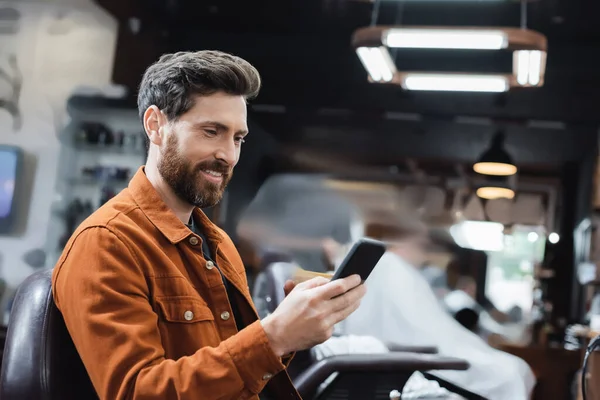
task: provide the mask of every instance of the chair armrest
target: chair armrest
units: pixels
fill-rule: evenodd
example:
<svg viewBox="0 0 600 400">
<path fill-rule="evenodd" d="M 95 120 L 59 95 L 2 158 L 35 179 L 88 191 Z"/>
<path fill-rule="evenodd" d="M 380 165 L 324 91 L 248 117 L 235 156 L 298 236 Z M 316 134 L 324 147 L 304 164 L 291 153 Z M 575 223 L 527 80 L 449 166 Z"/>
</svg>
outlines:
<svg viewBox="0 0 600 400">
<path fill-rule="evenodd" d="M 390 352 L 406 352 L 410 353 L 433 354 L 437 354 L 440 350 L 435 346 L 424 346 L 404 345 L 393 343 L 385 343 Z"/>
<path fill-rule="evenodd" d="M 319 386 L 334 372 L 351 372 L 362 371 L 387 373 L 394 372 L 406 372 L 440 370 L 465 370 L 469 368 L 468 362 L 461 359 L 422 354 L 392 352 L 394 353 L 362 354 L 356 354 L 340 355 L 327 358 L 315 363 L 296 378 L 294 383 L 298 391 L 303 398 L 311 398 Z"/>
</svg>

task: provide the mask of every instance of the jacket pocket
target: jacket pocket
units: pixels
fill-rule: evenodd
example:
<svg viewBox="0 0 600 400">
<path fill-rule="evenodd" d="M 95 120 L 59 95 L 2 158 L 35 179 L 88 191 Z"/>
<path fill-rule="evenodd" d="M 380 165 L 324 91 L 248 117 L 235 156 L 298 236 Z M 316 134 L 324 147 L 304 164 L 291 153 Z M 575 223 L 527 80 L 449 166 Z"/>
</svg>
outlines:
<svg viewBox="0 0 600 400">
<path fill-rule="evenodd" d="M 170 296 L 168 297 L 157 297 L 155 300 L 158 307 L 158 324 L 165 353 L 165 357 L 169 359 L 177 359 L 184 356 L 191 356 L 199 349 L 205 347 L 217 347 L 221 341 L 219 332 L 215 323 L 213 314 L 208 306 L 200 299 L 189 296 Z"/>
<path fill-rule="evenodd" d="M 198 299 L 190 296 L 170 296 L 166 297 L 159 297 L 155 299 L 160 309 L 163 318 L 169 322 L 190 324 L 205 321 L 213 321 L 214 317 L 210 309 L 205 303 Z"/>
</svg>

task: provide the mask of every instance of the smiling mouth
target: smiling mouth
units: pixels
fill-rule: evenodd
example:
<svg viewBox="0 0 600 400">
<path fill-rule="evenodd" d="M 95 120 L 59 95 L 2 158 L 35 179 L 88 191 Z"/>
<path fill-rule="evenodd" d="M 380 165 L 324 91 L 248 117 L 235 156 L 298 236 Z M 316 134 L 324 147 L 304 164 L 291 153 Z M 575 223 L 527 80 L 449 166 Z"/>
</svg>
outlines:
<svg viewBox="0 0 600 400">
<path fill-rule="evenodd" d="M 223 181 L 224 175 L 222 172 L 218 172 L 213 170 L 201 170 L 202 173 L 206 179 L 212 182 L 216 183 L 220 183 Z"/>
</svg>

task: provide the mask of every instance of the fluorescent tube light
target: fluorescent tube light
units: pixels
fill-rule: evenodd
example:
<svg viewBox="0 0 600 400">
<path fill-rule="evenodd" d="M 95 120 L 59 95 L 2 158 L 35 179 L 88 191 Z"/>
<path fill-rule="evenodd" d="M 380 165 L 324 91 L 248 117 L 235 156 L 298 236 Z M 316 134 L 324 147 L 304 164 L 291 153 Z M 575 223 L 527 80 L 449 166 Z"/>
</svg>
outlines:
<svg viewBox="0 0 600 400">
<path fill-rule="evenodd" d="M 521 85 L 526 85 L 528 81 L 529 67 L 529 51 L 519 51 L 514 53 L 517 61 L 517 82 Z"/>
<path fill-rule="evenodd" d="M 405 75 L 403 82 L 403 87 L 408 90 L 437 91 L 453 91 L 476 92 L 506 92 L 509 88 L 509 82 L 507 77 L 502 75 L 478 75 L 456 74 L 437 74 L 415 73 L 409 73 Z"/>
<path fill-rule="evenodd" d="M 530 51 L 529 70 L 529 76 L 528 80 L 530 85 L 535 86 L 539 84 L 540 80 L 542 59 L 542 51 Z"/>
<path fill-rule="evenodd" d="M 357 54 L 372 80 L 376 82 L 388 82 L 392 81 L 396 71 L 395 65 L 389 53 L 386 48 L 382 46 L 383 47 L 360 47 L 356 49 Z"/>
<path fill-rule="evenodd" d="M 384 33 L 382 40 L 383 44 L 391 48 L 417 48 L 440 49 L 467 49 L 490 50 L 497 50 L 507 48 L 508 44 L 508 35 L 504 32 L 500 30 L 479 30 L 425 29 L 411 29 L 399 28 L 397 29 L 390 29 Z"/>
<path fill-rule="evenodd" d="M 514 67 L 517 77 L 517 83 L 520 85 L 527 85 L 536 86 L 540 83 L 542 70 L 543 70 L 542 65 L 544 61 L 544 55 L 542 51 L 534 50 L 521 50 L 514 52 Z"/>
</svg>

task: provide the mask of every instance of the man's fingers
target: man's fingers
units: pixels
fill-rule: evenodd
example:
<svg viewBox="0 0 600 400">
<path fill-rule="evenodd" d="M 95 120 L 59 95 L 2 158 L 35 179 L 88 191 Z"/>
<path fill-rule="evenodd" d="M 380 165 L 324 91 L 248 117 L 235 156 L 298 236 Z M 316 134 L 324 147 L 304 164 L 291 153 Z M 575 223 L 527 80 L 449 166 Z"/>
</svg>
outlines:
<svg viewBox="0 0 600 400">
<path fill-rule="evenodd" d="M 328 323 L 330 323 L 334 325 L 344 320 L 349 316 L 355 311 L 357 310 L 360 305 L 360 300 L 359 300 L 352 303 L 347 307 L 340 310 L 331 314 L 328 320 Z"/>
<path fill-rule="evenodd" d="M 324 277 L 318 276 L 317 277 L 311 278 L 312 279 L 300 283 L 296 285 L 296 288 L 305 290 L 307 289 L 311 289 L 320 287 L 330 282 L 330 280 Z"/>
<path fill-rule="evenodd" d="M 331 311 L 334 313 L 349 307 L 358 302 L 363 298 L 366 292 L 366 288 L 365 285 L 361 285 L 354 288 L 342 295 L 331 300 L 329 306 L 331 307 Z"/>
<path fill-rule="evenodd" d="M 359 275 L 353 275 L 342 279 L 332 281 L 315 289 L 315 295 L 325 300 L 328 300 L 341 295 L 356 287 L 361 284 L 361 279 Z"/>
</svg>

